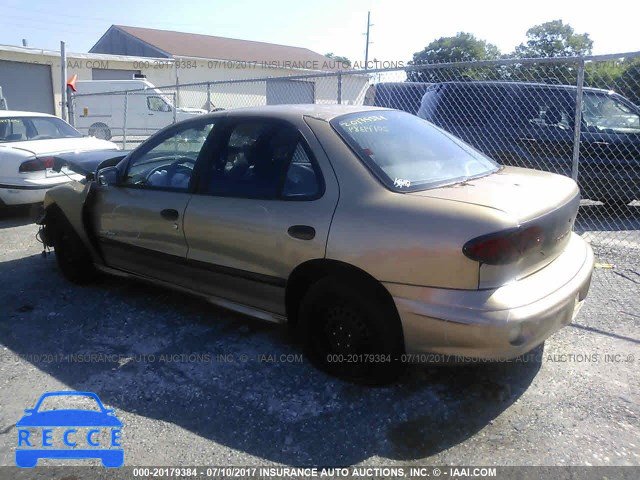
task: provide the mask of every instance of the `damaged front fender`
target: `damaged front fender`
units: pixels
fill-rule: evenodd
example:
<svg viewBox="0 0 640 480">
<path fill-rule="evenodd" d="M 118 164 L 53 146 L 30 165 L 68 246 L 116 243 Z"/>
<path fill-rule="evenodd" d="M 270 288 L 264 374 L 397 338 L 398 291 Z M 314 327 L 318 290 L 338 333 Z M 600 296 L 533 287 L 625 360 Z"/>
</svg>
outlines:
<svg viewBox="0 0 640 480">
<path fill-rule="evenodd" d="M 97 244 L 96 237 L 93 231 L 92 205 L 95 198 L 97 185 L 95 181 L 81 182 L 72 182 L 53 188 L 45 194 L 44 211 L 36 223 L 40 225 L 39 238 L 46 247 L 53 247 L 56 228 L 63 222 L 67 222 L 72 227 L 88 250 L 94 262 L 100 264 L 104 263 Z"/>
</svg>

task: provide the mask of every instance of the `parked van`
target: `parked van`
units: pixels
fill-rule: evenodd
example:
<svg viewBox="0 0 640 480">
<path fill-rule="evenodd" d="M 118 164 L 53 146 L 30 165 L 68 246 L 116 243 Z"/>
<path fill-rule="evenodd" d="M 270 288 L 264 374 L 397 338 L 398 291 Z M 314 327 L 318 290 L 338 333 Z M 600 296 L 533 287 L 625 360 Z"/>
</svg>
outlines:
<svg viewBox="0 0 640 480">
<path fill-rule="evenodd" d="M 168 125 L 206 112 L 205 110 L 190 108 L 176 108 L 171 98 L 145 79 L 134 79 L 132 80 L 101 80 L 79 81 L 75 82 L 76 92 L 74 103 L 75 127 L 91 136 L 108 140 L 114 135 L 122 136 L 126 125 L 126 135 L 139 136 L 147 136 Z M 125 97 L 126 99 L 126 123 L 125 120 Z"/>
</svg>

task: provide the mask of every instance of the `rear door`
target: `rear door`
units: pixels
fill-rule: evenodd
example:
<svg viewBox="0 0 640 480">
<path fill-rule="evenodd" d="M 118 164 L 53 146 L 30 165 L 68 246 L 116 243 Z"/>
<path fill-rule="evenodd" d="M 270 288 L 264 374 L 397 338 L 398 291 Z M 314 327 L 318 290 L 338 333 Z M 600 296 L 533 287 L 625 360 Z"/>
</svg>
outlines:
<svg viewBox="0 0 640 480">
<path fill-rule="evenodd" d="M 123 180 L 118 186 L 98 186 L 96 206 L 94 211 L 95 231 L 107 265 L 146 276 L 180 283 L 178 267 L 184 264 L 187 248 L 183 227 L 184 213 L 191 197 L 197 175 L 197 167 L 204 158 L 208 139 L 214 130 L 215 119 L 204 119 L 178 125 L 137 149 L 129 159 Z"/>
<path fill-rule="evenodd" d="M 506 98 L 502 104 L 500 121 L 505 127 L 504 140 L 501 153 L 495 159 L 504 164 L 542 170 L 571 176 L 574 128 L 575 101 L 570 92 L 559 88 L 524 87 L 518 90 L 513 99 Z"/>
<path fill-rule="evenodd" d="M 271 119 L 246 117 L 229 119 L 223 133 L 219 136 L 202 184 L 189 203 L 184 220 L 185 235 L 189 244 L 188 264 L 192 269 L 190 287 L 201 292 L 272 313 L 284 314 L 284 288 L 288 277 L 294 268 L 305 261 L 324 257 L 330 223 L 338 198 L 338 186 L 329 162 L 310 129 L 304 123 L 299 126 Z"/>
</svg>

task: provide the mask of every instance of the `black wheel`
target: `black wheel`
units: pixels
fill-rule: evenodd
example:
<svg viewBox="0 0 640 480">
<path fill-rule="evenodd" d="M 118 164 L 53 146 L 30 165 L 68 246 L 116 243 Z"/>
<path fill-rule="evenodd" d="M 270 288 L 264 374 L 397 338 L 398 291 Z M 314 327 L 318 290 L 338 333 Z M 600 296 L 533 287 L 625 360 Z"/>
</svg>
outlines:
<svg viewBox="0 0 640 480">
<path fill-rule="evenodd" d="M 111 132 L 109 128 L 106 124 L 102 123 L 95 123 L 90 126 L 88 133 L 91 136 L 93 136 L 99 139 L 107 140 L 111 140 L 112 136 Z"/>
<path fill-rule="evenodd" d="M 56 259 L 59 267 L 65 277 L 72 282 L 79 284 L 85 284 L 89 283 L 96 278 L 97 272 L 95 268 L 90 254 L 80 238 L 66 219 L 61 215 L 57 215 L 52 226 L 53 234 L 53 242 Z"/>
<path fill-rule="evenodd" d="M 301 302 L 300 311 L 300 332 L 307 356 L 314 365 L 332 375 L 358 383 L 373 385 L 380 385 L 390 383 L 398 377 L 402 369 L 400 357 L 404 351 L 403 339 L 399 319 L 394 307 L 387 302 L 375 287 L 356 282 L 347 283 L 332 277 L 326 277 L 313 284 Z"/>
</svg>

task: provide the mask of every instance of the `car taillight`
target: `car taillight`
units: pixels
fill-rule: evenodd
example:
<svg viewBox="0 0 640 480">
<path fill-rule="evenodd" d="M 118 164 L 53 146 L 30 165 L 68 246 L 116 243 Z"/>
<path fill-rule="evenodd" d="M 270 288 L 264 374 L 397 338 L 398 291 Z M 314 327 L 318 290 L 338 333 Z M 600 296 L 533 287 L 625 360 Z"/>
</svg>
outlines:
<svg viewBox="0 0 640 480">
<path fill-rule="evenodd" d="M 24 173 L 40 171 L 44 171 L 48 168 L 52 168 L 54 164 L 54 157 L 42 157 L 33 159 L 22 163 L 19 167 L 19 172 Z"/>
<path fill-rule="evenodd" d="M 518 227 L 489 234 L 478 237 L 467 242 L 463 247 L 463 253 L 469 258 L 484 264 L 495 265 L 501 265 L 514 262 L 525 255 L 528 251 L 541 245 L 544 241 L 544 233 L 540 227 L 536 226 L 525 227 Z"/>
</svg>

